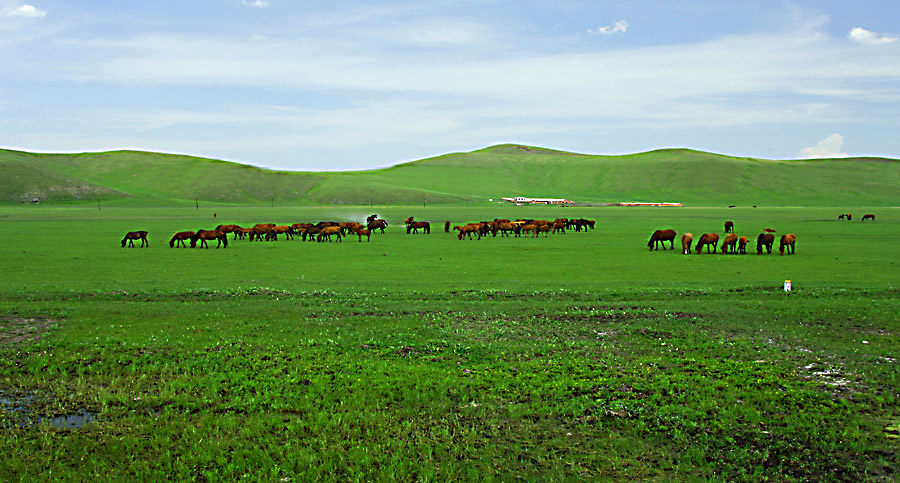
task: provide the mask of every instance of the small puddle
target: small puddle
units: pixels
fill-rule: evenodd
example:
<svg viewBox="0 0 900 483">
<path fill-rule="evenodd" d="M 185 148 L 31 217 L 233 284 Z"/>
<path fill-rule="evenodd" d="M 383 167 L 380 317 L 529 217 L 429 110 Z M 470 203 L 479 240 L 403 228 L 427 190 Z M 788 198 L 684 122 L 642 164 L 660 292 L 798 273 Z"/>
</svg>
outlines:
<svg viewBox="0 0 900 483">
<path fill-rule="evenodd" d="M 69 414 L 60 415 L 53 417 L 35 415 L 32 407 L 38 399 L 32 394 L 26 394 L 21 396 L 12 397 L 8 396 L 0 396 L 0 404 L 5 412 L 12 413 L 14 424 L 20 427 L 31 427 L 48 421 L 52 426 L 58 429 L 73 430 L 78 429 L 96 420 L 97 413 L 83 409 Z M 3 424 L 2 428 L 8 428 L 11 424 Z"/>
</svg>

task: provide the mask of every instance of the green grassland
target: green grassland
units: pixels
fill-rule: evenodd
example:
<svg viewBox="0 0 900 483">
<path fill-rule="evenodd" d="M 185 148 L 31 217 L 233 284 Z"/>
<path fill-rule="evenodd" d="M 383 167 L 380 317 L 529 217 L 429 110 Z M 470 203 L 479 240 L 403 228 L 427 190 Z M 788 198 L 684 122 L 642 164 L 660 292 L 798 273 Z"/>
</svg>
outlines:
<svg viewBox="0 0 900 483">
<path fill-rule="evenodd" d="M 354 172 L 289 172 L 268 170 L 229 162 L 169 154 L 130 151 L 72 154 L 34 154 L 0 149 L 0 202 L 25 202 L 35 199 L 57 202 L 128 199 L 133 205 L 169 205 L 196 199 L 209 202 L 248 204 L 335 205 L 368 205 L 459 204 L 513 196 L 560 197 L 587 203 L 634 201 L 675 201 L 695 206 L 730 205 L 789 206 L 900 206 L 900 160 L 878 158 L 861 158 L 782 161 L 733 157 L 683 149 L 668 149 L 622 156 L 585 155 L 516 145 L 499 145 L 468 153 L 455 153 L 377 170 Z"/>
<path fill-rule="evenodd" d="M 659 208 L 510 206 L 501 204 L 376 206 L 246 206 L 213 202 L 165 204 L 166 197 L 147 191 L 128 200 L 86 204 L 0 207 L 0 394 L 0 476 L 5 480 L 385 480 L 416 481 L 482 480 L 795 481 L 892 481 L 897 480 L 900 379 L 896 357 L 900 350 L 900 212 L 882 203 L 830 205 L 830 191 L 807 194 L 815 207 Z M 173 232 L 239 223 L 361 220 L 373 212 L 389 220 L 388 233 L 330 243 L 233 241 L 226 249 L 172 249 L 166 243 Z M 796 255 L 790 256 L 751 255 L 682 255 L 678 250 L 649 252 L 646 242 L 654 229 L 722 233 L 723 220 L 734 220 L 737 233 L 754 239 L 763 227 L 798 235 Z M 548 237 L 459 240 L 438 226 L 496 218 L 557 218 L 595 218 L 596 230 Z M 441 184 L 472 166 L 455 155 L 378 172 L 384 187 L 417 179 L 434 191 L 484 197 L 490 181 L 474 175 L 470 194 Z M 534 174 L 518 158 L 535 154 L 510 146 L 485 155 L 485 174 L 505 170 L 512 193 L 572 196 L 565 193 L 525 193 Z M 57 429 L 49 419 L 86 410 L 97 418 L 79 429 Z M 149 230 L 150 248 L 120 248 L 124 231 Z M 434 223 L 431 235 L 406 235 L 401 220 L 409 216 Z M 589 186 L 571 170 L 558 169 L 547 186 Z M 539 152 L 574 164 L 598 161 L 567 153 Z M 743 161 L 734 160 L 750 187 L 761 183 Z M 864 212 L 877 214 L 876 222 L 858 222 Z M 848 210 L 855 215 L 850 223 L 835 218 Z M 794 284 L 792 293 L 780 289 L 787 278 Z M 875 170 L 896 164 L 871 162 Z M 98 183 L 126 192 L 119 183 Z"/>
</svg>

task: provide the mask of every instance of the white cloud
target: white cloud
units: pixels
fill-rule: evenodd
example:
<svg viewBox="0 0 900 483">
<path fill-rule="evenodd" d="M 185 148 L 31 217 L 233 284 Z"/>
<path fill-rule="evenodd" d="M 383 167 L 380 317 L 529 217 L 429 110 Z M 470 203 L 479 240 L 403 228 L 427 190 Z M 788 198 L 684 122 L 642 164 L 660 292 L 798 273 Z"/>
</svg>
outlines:
<svg viewBox="0 0 900 483">
<path fill-rule="evenodd" d="M 896 42 L 899 38 L 895 36 L 882 35 L 862 27 L 855 27 L 849 32 L 848 37 L 850 40 L 867 45 L 876 45 Z"/>
<path fill-rule="evenodd" d="M 587 32 L 594 35 L 598 34 L 603 35 L 608 35 L 618 33 L 622 33 L 626 32 L 629 27 L 628 22 L 624 20 L 620 20 L 613 25 L 608 26 L 600 27 L 596 29 L 588 29 Z"/>
<path fill-rule="evenodd" d="M 803 148 L 799 154 L 800 159 L 827 158 L 838 158 L 847 157 L 849 154 L 841 152 L 844 137 L 840 133 L 835 133 L 830 135 L 823 140 L 818 142 L 815 146 Z"/>
<path fill-rule="evenodd" d="M 16 8 L 11 8 L 0 10 L 0 16 L 10 16 L 33 17 L 42 17 L 46 16 L 46 12 L 28 4 L 24 4 Z"/>
<path fill-rule="evenodd" d="M 270 5 L 270 3 L 266 0 L 256 0 L 250 1 L 246 0 L 242 0 L 242 3 L 247 6 L 255 7 L 260 8 L 265 7 Z"/>
</svg>

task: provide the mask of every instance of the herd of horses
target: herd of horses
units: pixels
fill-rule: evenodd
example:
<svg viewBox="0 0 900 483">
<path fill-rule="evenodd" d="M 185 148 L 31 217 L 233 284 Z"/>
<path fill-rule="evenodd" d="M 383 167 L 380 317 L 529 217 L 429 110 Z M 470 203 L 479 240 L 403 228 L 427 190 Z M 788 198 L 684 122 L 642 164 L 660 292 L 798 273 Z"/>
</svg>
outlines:
<svg viewBox="0 0 900 483">
<path fill-rule="evenodd" d="M 546 238 L 551 233 L 565 234 L 567 229 L 573 229 L 577 232 L 589 229 L 594 229 L 595 221 L 582 218 L 576 219 L 558 218 L 552 221 L 548 220 L 520 219 L 513 221 L 506 219 L 495 219 L 491 221 L 483 221 L 453 226 L 453 230 L 457 231 L 458 240 L 465 238 L 471 240 L 474 234 L 479 239 L 490 234 L 495 237 L 499 234 L 503 237 L 508 237 L 512 235 L 516 237 L 533 235 L 536 239 L 542 233 Z M 445 222 L 445 232 L 450 232 L 450 222 Z"/>
<path fill-rule="evenodd" d="M 852 214 L 845 214 L 843 213 L 838 216 L 839 221 L 840 220 L 844 220 L 851 221 L 852 219 Z M 875 221 L 875 215 L 873 214 L 866 214 L 862 217 L 861 221 L 869 221 L 867 220 Z"/>
<path fill-rule="evenodd" d="M 749 239 L 745 236 L 738 237 L 734 232 L 734 222 L 726 221 L 724 225 L 726 234 L 722 240 L 722 244 L 719 248 L 720 236 L 716 233 L 706 233 L 700 236 L 694 248 L 697 254 L 701 254 L 705 247 L 707 254 L 715 253 L 718 247 L 721 254 L 745 254 Z M 670 242 L 670 248 L 674 251 L 674 242 L 677 235 L 675 230 L 669 229 L 667 230 L 656 230 L 651 236 L 648 246 L 651 251 L 658 250 L 660 244 L 665 252 L 665 242 Z M 756 247 L 757 255 L 761 255 L 765 249 L 767 254 L 771 254 L 775 238 L 775 229 L 766 228 L 757 236 Z M 792 234 L 781 235 L 779 250 L 782 257 L 786 252 L 790 255 L 794 254 L 796 239 L 796 235 Z M 684 233 L 681 238 L 682 254 L 689 254 L 694 240 L 694 235 L 690 233 Z"/>
</svg>

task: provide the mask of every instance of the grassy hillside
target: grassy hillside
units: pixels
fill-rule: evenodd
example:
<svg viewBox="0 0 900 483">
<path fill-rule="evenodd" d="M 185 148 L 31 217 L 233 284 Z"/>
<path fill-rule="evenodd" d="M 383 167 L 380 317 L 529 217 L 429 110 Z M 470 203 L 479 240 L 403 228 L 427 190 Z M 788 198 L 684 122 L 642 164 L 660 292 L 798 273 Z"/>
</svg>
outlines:
<svg viewBox="0 0 900 483">
<path fill-rule="evenodd" d="M 676 201 L 691 205 L 724 205 L 900 206 L 900 160 L 876 158 L 780 161 L 733 157 L 683 149 L 669 149 L 622 156 L 593 156 L 515 145 L 499 145 L 468 153 L 454 153 L 379 170 L 339 173 L 284 172 L 196 157 L 132 151 L 74 154 L 34 154 L 0 149 L 0 202 L 21 202 L 36 198 L 52 201 L 129 197 L 137 201 L 164 202 L 193 199 L 231 203 L 265 203 L 271 200 L 300 204 L 384 204 L 457 203 L 520 195 L 568 198 L 579 202 Z"/>
</svg>

